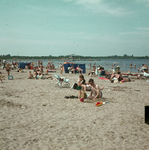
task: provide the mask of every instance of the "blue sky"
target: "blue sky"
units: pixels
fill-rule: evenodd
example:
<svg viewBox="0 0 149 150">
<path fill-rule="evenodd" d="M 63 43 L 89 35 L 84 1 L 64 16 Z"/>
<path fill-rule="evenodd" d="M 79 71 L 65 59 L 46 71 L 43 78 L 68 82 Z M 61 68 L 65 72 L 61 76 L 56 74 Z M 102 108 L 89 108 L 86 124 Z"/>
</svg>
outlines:
<svg viewBox="0 0 149 150">
<path fill-rule="evenodd" d="M 51 55 L 55 56 L 72 54 L 88 56 L 98 56 L 121 55 L 127 54 L 137 56 L 149 56 L 149 0 L 85 0 L 5 0 L 0 2 L 0 55 L 7 54 L 25 56 L 46 56 Z"/>
</svg>

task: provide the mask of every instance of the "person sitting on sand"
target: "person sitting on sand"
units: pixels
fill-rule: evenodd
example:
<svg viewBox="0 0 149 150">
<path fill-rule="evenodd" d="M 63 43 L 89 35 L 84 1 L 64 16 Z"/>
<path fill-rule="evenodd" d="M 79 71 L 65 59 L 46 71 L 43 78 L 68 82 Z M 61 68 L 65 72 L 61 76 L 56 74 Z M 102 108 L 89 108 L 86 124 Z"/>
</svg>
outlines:
<svg viewBox="0 0 149 150">
<path fill-rule="evenodd" d="M 29 77 L 26 79 L 33 79 L 34 78 L 32 73 L 31 72 L 30 70 L 29 72 Z"/>
<path fill-rule="evenodd" d="M 21 65 L 17 70 L 17 72 L 21 72 L 22 70 L 21 69 Z"/>
<path fill-rule="evenodd" d="M 37 73 L 35 69 L 34 71 L 33 76 L 36 80 L 37 78 Z"/>
<path fill-rule="evenodd" d="M 95 76 L 93 74 L 95 73 L 91 71 L 88 73 L 88 76 L 93 77 L 91 76 Z"/>
<path fill-rule="evenodd" d="M 83 72 L 83 68 L 82 70 L 79 66 L 79 64 L 76 69 L 81 75 Z M 82 72 L 82 73 L 81 74 L 81 72 Z"/>
<path fill-rule="evenodd" d="M 95 76 L 96 67 L 94 66 L 93 65 L 93 70 L 91 72 L 93 77 L 94 76 Z"/>
<path fill-rule="evenodd" d="M 48 68 L 46 66 L 46 70 L 44 74 L 44 75 L 48 75 Z"/>
<path fill-rule="evenodd" d="M 43 74 L 42 76 L 41 72 L 37 72 L 38 74 L 37 75 L 37 79 L 42 79 L 43 78 Z"/>
<path fill-rule="evenodd" d="M 4 82 L 1 80 L 5 80 L 4 76 L 0 75 L 0 79 L 2 84 Z"/>
<path fill-rule="evenodd" d="M 88 80 L 90 81 L 88 82 L 91 88 L 91 91 L 89 96 L 88 99 L 95 100 L 97 98 L 101 98 L 103 94 L 102 94 L 101 90 L 105 89 L 103 88 L 105 87 L 101 88 L 97 85 L 95 83 L 93 79 L 92 78 Z"/>
<path fill-rule="evenodd" d="M 6 70 L 9 77 L 10 74 L 10 64 L 8 62 L 5 67 L 6 67 Z"/>
<path fill-rule="evenodd" d="M 75 69 L 73 64 L 70 69 L 73 73 L 74 75 L 75 73 Z"/>
<path fill-rule="evenodd" d="M 143 76 L 148 78 L 149 76 L 149 74 L 144 71 L 143 70 L 141 74 L 140 72 L 140 75 L 144 75 Z"/>
</svg>

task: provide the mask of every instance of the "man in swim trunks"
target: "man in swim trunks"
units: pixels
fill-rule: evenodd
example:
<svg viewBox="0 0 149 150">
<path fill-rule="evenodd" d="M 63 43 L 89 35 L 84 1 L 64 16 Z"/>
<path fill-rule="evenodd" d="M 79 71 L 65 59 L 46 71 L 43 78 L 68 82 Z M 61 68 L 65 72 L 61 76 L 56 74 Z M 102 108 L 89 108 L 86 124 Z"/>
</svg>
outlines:
<svg viewBox="0 0 149 150">
<path fill-rule="evenodd" d="M 8 62 L 5 67 L 6 67 L 6 70 L 9 77 L 10 74 L 10 64 Z"/>
<path fill-rule="evenodd" d="M 97 98 L 101 98 L 102 96 L 102 94 L 101 89 L 102 91 L 104 87 L 102 88 L 101 88 L 97 85 L 95 83 L 93 79 L 90 79 L 89 82 L 91 88 L 91 92 L 88 98 L 92 100 L 95 100 Z M 92 97 L 92 95 L 93 95 L 93 96 Z"/>
</svg>

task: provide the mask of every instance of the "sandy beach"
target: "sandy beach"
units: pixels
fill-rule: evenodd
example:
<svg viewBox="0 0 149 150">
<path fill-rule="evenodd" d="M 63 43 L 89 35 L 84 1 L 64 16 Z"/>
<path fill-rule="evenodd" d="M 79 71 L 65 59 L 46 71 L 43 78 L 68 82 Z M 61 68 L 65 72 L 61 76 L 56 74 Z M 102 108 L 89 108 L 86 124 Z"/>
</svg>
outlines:
<svg viewBox="0 0 149 150">
<path fill-rule="evenodd" d="M 27 79 L 29 70 L 24 70 L 24 73 L 19 73 L 13 70 L 9 73 L 15 78 L 12 80 L 8 80 L 6 71 L 1 69 L 2 75 L 5 75 L 5 79 L 0 85 L 0 150 L 145 150 L 149 149 L 149 125 L 145 124 L 144 111 L 145 105 L 149 105 L 149 95 L 148 91 L 149 83 L 141 79 L 137 79 L 133 82 L 119 83 L 115 84 L 108 81 L 98 79 L 98 77 L 92 77 L 96 83 L 101 87 L 105 87 L 103 91 L 103 97 L 95 101 L 87 100 L 83 103 L 76 99 L 66 99 L 65 96 L 78 95 L 78 91 L 69 88 L 61 87 L 63 88 L 55 87 L 56 80 L 46 79 Z M 56 73 L 51 73 L 54 79 L 55 74 L 69 79 L 70 85 L 71 85 L 77 81 L 79 76 L 78 74 L 66 74 L 60 75 L 60 71 L 58 69 Z M 95 106 L 97 101 L 110 102 L 98 107 Z M 86 82 L 91 78 L 84 74 Z"/>
</svg>

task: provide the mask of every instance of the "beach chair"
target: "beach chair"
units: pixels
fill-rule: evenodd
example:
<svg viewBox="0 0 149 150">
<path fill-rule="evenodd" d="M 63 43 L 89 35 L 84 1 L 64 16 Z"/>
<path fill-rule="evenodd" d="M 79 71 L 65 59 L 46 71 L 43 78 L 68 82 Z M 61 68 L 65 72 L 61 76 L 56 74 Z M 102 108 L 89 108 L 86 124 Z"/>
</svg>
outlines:
<svg viewBox="0 0 149 150">
<path fill-rule="evenodd" d="M 55 87 L 60 87 L 61 89 L 62 85 L 64 87 L 70 87 L 69 79 L 65 79 L 64 77 L 59 77 L 59 75 L 57 76 L 56 74 L 55 76 L 58 81 L 55 85 Z"/>
</svg>

